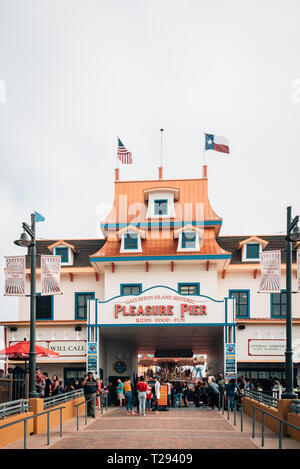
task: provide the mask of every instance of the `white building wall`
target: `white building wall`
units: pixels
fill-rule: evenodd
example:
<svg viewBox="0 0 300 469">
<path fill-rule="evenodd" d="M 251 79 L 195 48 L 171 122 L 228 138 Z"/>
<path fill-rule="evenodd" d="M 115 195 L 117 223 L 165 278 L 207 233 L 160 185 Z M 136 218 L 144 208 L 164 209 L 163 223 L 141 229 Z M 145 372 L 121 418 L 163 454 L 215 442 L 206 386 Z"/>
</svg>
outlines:
<svg viewBox="0 0 300 469">
<path fill-rule="evenodd" d="M 218 273 L 218 295 L 220 298 L 228 296 L 230 289 L 245 290 L 250 290 L 250 318 L 271 318 L 271 300 L 270 293 L 258 293 L 260 282 L 260 273 L 256 274 L 258 278 L 254 279 L 253 272 L 246 271 L 234 272 L 226 272 L 225 279 L 222 279 L 222 274 Z M 292 294 L 292 305 L 293 317 L 300 318 L 300 294 Z M 293 274 L 292 287 L 292 291 L 296 291 L 297 287 L 296 279 Z M 285 273 L 281 279 L 281 288 L 285 290 Z"/>
<path fill-rule="evenodd" d="M 153 264 L 149 263 L 149 271 L 146 273 L 145 263 L 138 265 L 133 264 L 115 265 L 115 270 L 112 274 L 110 267 L 107 267 L 105 273 L 105 299 L 107 300 L 116 296 L 120 295 L 120 284 L 126 284 L 141 283 L 143 291 L 151 287 L 161 285 L 170 287 L 177 291 L 178 289 L 178 283 L 182 283 L 189 282 L 191 283 L 200 282 L 200 294 L 204 294 L 216 299 L 218 295 L 217 290 L 217 269 L 216 264 L 210 264 L 209 270 L 206 272 L 206 264 L 194 264 L 190 263 L 184 264 L 174 263 L 174 272 L 171 271 L 170 263 L 166 264 Z"/>
<path fill-rule="evenodd" d="M 96 281 L 95 274 L 78 274 L 73 274 L 73 281 L 71 281 L 69 275 L 61 275 L 61 283 L 62 295 L 53 295 L 54 307 L 53 305 L 54 316 L 54 320 L 75 320 L 75 292 L 95 292 L 95 298 L 103 299 L 103 275 L 99 275 L 99 281 Z M 21 297 L 19 303 L 19 320 L 24 321 L 30 319 L 30 297 Z M 40 277 L 37 277 L 36 291 L 41 292 L 41 286 Z M 27 289 L 29 288 L 30 282 L 27 280 Z"/>
</svg>

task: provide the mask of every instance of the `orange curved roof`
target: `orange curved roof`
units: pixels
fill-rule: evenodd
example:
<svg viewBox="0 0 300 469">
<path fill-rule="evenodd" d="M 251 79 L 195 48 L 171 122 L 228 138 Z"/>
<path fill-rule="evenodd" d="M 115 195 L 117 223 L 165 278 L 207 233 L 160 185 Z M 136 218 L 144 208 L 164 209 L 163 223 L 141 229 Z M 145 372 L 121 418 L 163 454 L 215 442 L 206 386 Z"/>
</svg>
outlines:
<svg viewBox="0 0 300 469">
<path fill-rule="evenodd" d="M 191 221 L 203 221 L 201 210 L 197 209 L 197 204 L 203 204 L 204 210 L 204 221 L 219 221 L 223 220 L 212 210 L 208 197 L 207 179 L 188 179 L 186 180 L 166 180 L 144 181 L 115 181 L 115 196 L 113 208 L 102 224 L 125 223 L 129 223 L 133 222 L 137 223 L 146 222 L 147 203 L 145 201 L 144 191 L 152 189 L 163 190 L 164 188 L 169 189 L 170 187 L 179 191 L 179 200 L 174 202 L 176 217 L 171 220 L 176 221 L 183 221 L 184 209 L 188 208 L 184 204 L 191 204 Z"/>
</svg>

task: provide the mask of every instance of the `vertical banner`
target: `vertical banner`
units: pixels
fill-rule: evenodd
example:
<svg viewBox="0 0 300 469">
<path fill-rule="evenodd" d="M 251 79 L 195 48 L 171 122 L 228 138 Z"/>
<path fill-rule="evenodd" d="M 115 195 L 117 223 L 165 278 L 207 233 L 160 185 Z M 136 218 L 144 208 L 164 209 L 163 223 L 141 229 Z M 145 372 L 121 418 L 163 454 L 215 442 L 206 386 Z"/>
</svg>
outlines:
<svg viewBox="0 0 300 469">
<path fill-rule="evenodd" d="M 299 248 L 296 252 L 297 270 L 297 279 L 298 291 L 300 291 L 300 250 Z"/>
<path fill-rule="evenodd" d="M 60 280 L 61 260 L 61 256 L 53 256 L 41 255 L 41 295 L 52 295 L 61 293 Z"/>
<path fill-rule="evenodd" d="M 225 343 L 224 372 L 224 377 L 226 384 L 232 379 L 237 379 L 236 355 L 236 344 L 234 343 Z"/>
<path fill-rule="evenodd" d="M 261 292 L 271 293 L 276 292 L 280 292 L 281 266 L 281 251 L 279 250 L 277 251 L 268 251 L 260 253 L 261 279 L 259 290 Z"/>
<path fill-rule="evenodd" d="M 99 374 L 98 357 L 98 343 L 96 342 L 88 342 L 87 347 L 87 372 L 91 372 L 95 374 Z"/>
<path fill-rule="evenodd" d="M 26 260 L 26 256 L 12 256 L 8 257 L 6 256 L 5 286 L 5 291 L 4 295 L 9 296 L 25 296 L 25 278 Z"/>
</svg>

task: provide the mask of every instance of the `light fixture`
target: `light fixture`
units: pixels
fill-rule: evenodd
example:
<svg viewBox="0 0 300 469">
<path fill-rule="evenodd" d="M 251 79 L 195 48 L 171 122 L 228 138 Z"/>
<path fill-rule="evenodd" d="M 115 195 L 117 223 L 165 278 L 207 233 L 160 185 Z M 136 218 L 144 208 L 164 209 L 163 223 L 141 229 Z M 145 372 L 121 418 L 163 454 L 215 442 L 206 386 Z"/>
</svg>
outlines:
<svg viewBox="0 0 300 469">
<path fill-rule="evenodd" d="M 298 225 L 296 225 L 293 230 L 293 232 L 289 235 L 290 241 L 291 241 L 295 242 L 300 241 L 300 231 Z"/>
<path fill-rule="evenodd" d="M 21 247 L 30 247 L 32 244 L 32 242 L 28 237 L 25 231 L 21 234 L 21 235 L 19 240 L 15 240 L 14 243 L 15 244 Z"/>
</svg>

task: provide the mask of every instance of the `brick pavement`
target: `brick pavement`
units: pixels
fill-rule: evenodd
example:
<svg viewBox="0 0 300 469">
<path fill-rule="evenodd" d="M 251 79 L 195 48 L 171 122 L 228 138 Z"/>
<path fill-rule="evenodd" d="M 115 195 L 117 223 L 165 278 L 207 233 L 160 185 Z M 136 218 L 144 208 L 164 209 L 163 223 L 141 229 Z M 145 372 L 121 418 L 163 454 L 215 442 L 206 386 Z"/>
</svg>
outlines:
<svg viewBox="0 0 300 469">
<path fill-rule="evenodd" d="M 146 417 L 134 416 L 126 416 L 124 409 L 114 408 L 100 418 L 93 421 L 81 431 L 70 436 L 66 436 L 50 447 L 54 449 L 234 449 L 254 449 L 257 447 L 249 440 L 248 435 L 238 434 L 219 412 L 214 410 L 205 410 L 193 408 L 172 409 L 158 414 L 148 413 Z"/>
<path fill-rule="evenodd" d="M 71 419 L 63 424 L 63 438 L 59 437 L 59 427 L 52 429 L 50 446 L 46 446 L 46 435 L 33 435 L 28 438 L 28 449 L 106 449 L 110 450 L 123 449 L 253 449 L 260 448 L 260 423 L 256 425 L 257 434 L 255 439 L 252 439 L 252 421 L 250 417 L 244 416 L 244 432 L 240 432 L 240 413 L 237 413 L 236 425 L 235 427 L 233 413 L 228 414 L 208 409 L 198 409 L 193 406 L 189 408 L 174 409 L 156 414 L 150 412 L 146 417 L 134 416 L 127 416 L 124 408 L 110 408 L 102 414 L 97 410 L 97 419 L 88 419 L 88 425 L 84 425 L 84 417 L 80 416 L 80 431 L 76 432 L 76 419 Z M 265 432 L 265 449 L 278 449 L 278 436 L 266 427 Z M 283 448 L 300 449 L 300 443 L 290 439 L 284 439 Z M 9 449 L 23 449 L 23 440 L 20 440 L 4 448 Z"/>
</svg>

